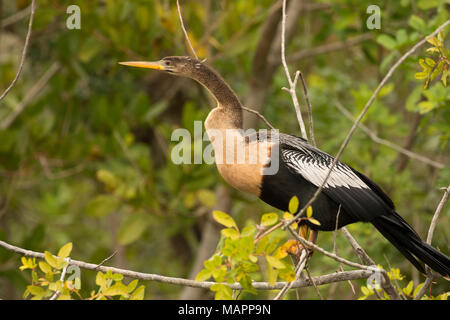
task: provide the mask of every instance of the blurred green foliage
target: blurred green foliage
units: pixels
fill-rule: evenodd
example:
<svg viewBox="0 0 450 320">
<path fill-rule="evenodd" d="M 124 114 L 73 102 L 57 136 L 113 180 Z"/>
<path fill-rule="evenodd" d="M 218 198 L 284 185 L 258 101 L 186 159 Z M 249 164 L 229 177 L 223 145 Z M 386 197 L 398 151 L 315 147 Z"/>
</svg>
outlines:
<svg viewBox="0 0 450 320">
<path fill-rule="evenodd" d="M 58 69 L 8 128 L 0 131 L 0 239 L 24 248 L 39 251 L 54 250 L 69 242 L 74 242 L 73 258 L 98 264 L 117 250 L 110 265 L 169 276 L 187 277 L 196 253 L 203 224 L 216 205 L 214 188 L 223 182 L 213 165 L 175 165 L 170 161 L 171 132 L 179 126 L 193 131 L 193 120 L 204 120 L 212 103 L 203 89 L 193 82 L 161 74 L 123 68 L 116 62 L 130 60 L 155 60 L 168 55 L 186 55 L 188 51 L 178 20 L 175 0 L 109 0 L 39 0 L 28 55 L 19 82 L 0 104 L 0 122 L 9 117 L 52 66 Z M 305 11 L 300 17 L 295 35 L 287 47 L 287 55 L 300 49 L 311 48 L 370 32 L 373 38 L 347 50 L 334 51 L 293 63 L 292 68 L 300 68 L 305 75 L 313 108 L 316 139 L 323 150 L 335 155 L 352 123 L 334 107 L 339 101 L 355 116 L 361 111 L 380 79 L 402 53 L 449 18 L 448 1 L 413 0 L 391 1 L 321 0 L 318 4 L 328 4 L 327 8 Z M 450 105 L 449 91 L 438 76 L 424 88 L 424 81 L 413 76 L 422 70 L 418 60 L 429 57 L 428 44 L 405 61 L 375 102 L 363 122 L 381 137 L 402 145 L 412 137 L 411 150 L 444 163 L 449 163 Z M 255 51 L 261 27 L 273 2 L 269 0 L 182 1 L 184 19 L 196 51 L 219 71 L 242 99 L 247 96 Z M 391 195 L 399 212 L 424 237 L 441 195 L 437 188 L 449 185 L 450 168 L 438 169 L 410 159 L 402 169 L 403 157 L 390 148 L 375 143 L 361 131 L 357 131 L 342 159 L 371 177 Z M 356 224 L 348 228 L 378 264 L 395 266 L 418 283 L 422 281 L 405 258 L 368 224 Z M 0 29 L 0 88 L 6 88 L 16 75 L 28 20 L 23 19 Z M 287 85 L 285 75 L 278 69 L 268 90 L 269 98 L 263 109 L 264 116 L 281 131 L 298 135 L 298 126 L 289 96 L 279 88 Z M 32 279 L 18 269 L 21 257 L 0 248 L 0 298 L 20 298 Z M 259 221 L 262 213 L 274 210 L 254 197 L 233 191 L 233 209 L 230 213 L 238 225 Z M 177 298 L 182 288 L 158 283 L 147 283 L 145 299 Z M 432 244 L 448 253 L 448 214 L 443 210 Z M 347 284 L 321 286 L 320 291 L 329 298 L 356 298 Z M 335 262 L 318 254 L 310 261 L 313 276 L 338 269 Z M 381 30 L 366 30 L 366 7 L 375 3 L 381 7 Z M 81 30 L 66 29 L 66 7 L 72 4 L 81 7 Z M 27 7 L 31 1 L 2 1 L 1 20 Z M 86 297 L 95 287 L 97 273 L 82 270 L 83 286 L 79 292 Z M 339 255 L 355 258 L 343 237 L 337 236 Z M 331 251 L 332 233 L 321 233 L 318 244 Z M 302 298 L 317 298 L 313 289 L 302 289 Z M 432 289 L 442 292 L 449 284 L 440 282 Z M 269 293 L 259 292 L 248 298 L 267 298 Z M 449 28 L 442 33 L 443 41 Z"/>
</svg>

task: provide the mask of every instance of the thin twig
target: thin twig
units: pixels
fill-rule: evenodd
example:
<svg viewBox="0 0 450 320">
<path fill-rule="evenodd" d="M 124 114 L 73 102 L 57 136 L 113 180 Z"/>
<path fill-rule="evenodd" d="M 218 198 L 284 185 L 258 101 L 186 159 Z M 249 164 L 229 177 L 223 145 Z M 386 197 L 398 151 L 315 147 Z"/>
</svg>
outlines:
<svg viewBox="0 0 450 320">
<path fill-rule="evenodd" d="M 248 112 L 252 113 L 256 115 L 263 121 L 264 121 L 267 126 L 274 130 L 276 130 L 275 129 L 263 115 L 257 111 L 249 108 L 247 107 L 242 106 L 242 109 Z"/>
<path fill-rule="evenodd" d="M 192 52 L 195 58 L 198 59 L 198 58 L 194 49 L 192 45 L 185 27 L 184 24 L 181 12 L 181 9 L 179 4 L 179 0 L 176 1 L 179 18 L 182 30 L 183 30 L 186 40 L 189 45 Z"/>
<path fill-rule="evenodd" d="M 285 73 L 289 83 L 289 89 L 283 87 L 282 89 L 288 92 L 291 96 L 293 102 L 297 117 L 300 127 L 302 137 L 308 141 L 308 137 L 306 131 L 299 104 L 295 89 L 296 87 L 299 75 L 299 71 L 297 71 L 294 80 L 292 80 L 286 61 L 285 52 L 285 44 L 286 22 L 286 0 L 283 0 L 282 11 L 282 15 L 281 46 L 281 58 Z"/>
<path fill-rule="evenodd" d="M 284 225 L 288 226 L 296 221 L 317 198 L 321 192 L 336 165 L 354 133 L 360 122 L 367 112 L 382 88 L 388 81 L 392 76 L 395 70 L 413 53 L 429 39 L 441 31 L 445 27 L 450 24 L 450 18 L 429 35 L 420 41 L 409 50 L 391 67 L 386 75 L 379 84 L 372 95 L 355 121 L 347 136 L 341 146 L 325 177 L 323 182 L 310 199 L 300 211 L 292 219 Z"/>
<path fill-rule="evenodd" d="M 32 0 L 31 7 L 31 12 L 28 27 L 28 29 L 22 54 L 21 59 L 17 73 L 14 79 L 10 85 L 4 92 L 0 97 L 0 101 L 3 99 L 14 86 L 18 80 L 19 77 L 22 71 L 25 60 L 26 54 L 28 49 L 30 37 L 31 37 L 33 21 L 35 13 L 35 0 Z"/>
<path fill-rule="evenodd" d="M 349 266 L 360 269 L 371 270 L 374 272 L 376 271 L 380 271 L 381 272 L 382 270 L 375 266 L 368 266 L 353 262 L 341 257 L 327 251 L 313 243 L 304 239 L 293 230 L 292 227 L 288 226 L 287 228 L 296 239 L 301 242 L 304 247 L 311 247 L 316 251 L 320 252 L 325 255 L 339 262 L 341 262 Z"/>
<path fill-rule="evenodd" d="M 306 84 L 306 82 L 301 71 L 298 71 L 301 80 L 307 106 L 308 115 L 309 129 L 309 134 L 310 142 L 315 148 L 316 146 L 316 142 L 314 134 L 314 129 L 312 113 L 312 109 Z"/>
<path fill-rule="evenodd" d="M 429 228 L 426 241 L 430 246 L 432 241 L 437 221 L 442 210 L 448 198 L 450 191 L 450 185 L 446 188 L 442 188 L 445 192 L 439 203 L 433 216 L 432 221 Z M 433 281 L 435 276 L 429 267 L 426 264 L 427 277 L 422 287 L 419 291 L 414 298 L 414 300 L 419 300 L 423 297 L 426 292 L 427 288 L 431 285 Z"/>
<path fill-rule="evenodd" d="M 349 48 L 360 43 L 364 41 L 371 40 L 373 36 L 372 33 L 368 33 L 360 35 L 347 39 L 343 41 L 339 42 L 328 43 L 317 47 L 304 49 L 299 51 L 292 54 L 287 57 L 287 62 L 291 63 L 303 59 L 318 55 Z"/>
<path fill-rule="evenodd" d="M 301 274 L 302 273 L 306 263 L 308 254 L 308 250 L 307 249 L 303 249 L 297 265 L 295 269 L 296 275 L 296 276 L 295 280 L 299 279 Z M 289 289 L 291 289 L 293 285 L 294 281 L 290 282 L 287 282 L 283 288 L 280 291 L 274 298 L 273 300 L 280 300 L 285 296 Z"/>
<path fill-rule="evenodd" d="M 305 267 L 305 271 L 308 277 L 308 278 L 313 285 L 314 289 L 315 289 L 316 293 L 320 299 L 320 300 L 324 300 L 324 299 L 319 290 L 312 277 L 308 267 Z M 349 279 L 348 281 L 351 283 Z"/>
<path fill-rule="evenodd" d="M 415 153 L 400 146 L 387 140 L 378 137 L 376 133 L 369 129 L 368 127 L 361 123 L 358 124 L 359 128 L 363 130 L 373 141 L 377 143 L 388 147 L 400 153 L 405 155 L 410 158 L 423 162 L 439 169 L 445 168 L 445 165 L 441 163 L 428 158 L 419 154 Z M 349 120 L 354 121 L 352 114 L 338 101 L 335 105 L 344 116 L 346 116 Z"/>
<path fill-rule="evenodd" d="M 426 241 L 430 246 L 432 241 L 432 240 L 437 221 L 442 210 L 448 198 L 448 196 L 450 192 L 450 186 L 446 187 L 448 188 L 444 188 L 445 191 L 443 196 L 437 207 L 432 219 L 432 221 L 429 228 L 427 237 Z"/>
<path fill-rule="evenodd" d="M 102 266 L 102 265 L 108 261 L 113 257 L 115 256 L 118 251 L 119 250 L 115 250 L 111 255 L 106 258 L 101 262 L 97 265 L 96 269 L 97 269 Z"/>
<path fill-rule="evenodd" d="M 15 23 L 23 19 L 29 15 L 31 9 L 31 5 L 14 14 L 0 21 L 0 28 L 5 28 L 10 25 Z"/>
<path fill-rule="evenodd" d="M 43 89 L 58 70 L 59 70 L 60 66 L 59 62 L 54 62 L 49 68 L 35 84 L 32 88 L 28 90 L 25 96 L 22 100 L 17 106 L 0 124 L 0 130 L 5 130 L 11 126 L 11 125 L 16 119 L 25 109 L 38 95 L 42 93 Z"/>
</svg>

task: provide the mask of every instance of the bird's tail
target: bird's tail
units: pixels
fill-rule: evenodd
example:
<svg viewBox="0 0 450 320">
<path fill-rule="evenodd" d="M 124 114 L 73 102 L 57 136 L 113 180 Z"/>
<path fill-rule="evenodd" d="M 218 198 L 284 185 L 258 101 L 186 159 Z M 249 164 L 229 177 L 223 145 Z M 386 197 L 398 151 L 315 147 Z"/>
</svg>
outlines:
<svg viewBox="0 0 450 320">
<path fill-rule="evenodd" d="M 372 221 L 372 223 L 382 235 L 386 238 L 412 263 L 420 272 L 425 273 L 425 269 L 421 262 L 423 262 L 431 268 L 445 277 L 450 277 L 450 258 L 436 249 L 421 240 L 415 231 L 409 226 L 405 220 L 394 211 L 392 211 L 392 214 L 379 216 Z"/>
</svg>

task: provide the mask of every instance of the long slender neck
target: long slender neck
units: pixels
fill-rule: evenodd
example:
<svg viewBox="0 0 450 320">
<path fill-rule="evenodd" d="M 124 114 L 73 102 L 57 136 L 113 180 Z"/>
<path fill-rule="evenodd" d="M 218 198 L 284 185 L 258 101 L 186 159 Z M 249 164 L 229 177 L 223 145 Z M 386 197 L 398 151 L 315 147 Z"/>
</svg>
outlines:
<svg viewBox="0 0 450 320">
<path fill-rule="evenodd" d="M 193 79 L 197 81 L 205 87 L 213 95 L 217 102 L 219 110 L 221 109 L 224 119 L 217 119 L 217 121 L 222 121 L 229 124 L 230 127 L 239 128 L 243 128 L 243 123 L 242 106 L 238 98 L 232 89 L 218 73 L 209 67 L 201 63 L 200 66 L 193 74 Z"/>
</svg>

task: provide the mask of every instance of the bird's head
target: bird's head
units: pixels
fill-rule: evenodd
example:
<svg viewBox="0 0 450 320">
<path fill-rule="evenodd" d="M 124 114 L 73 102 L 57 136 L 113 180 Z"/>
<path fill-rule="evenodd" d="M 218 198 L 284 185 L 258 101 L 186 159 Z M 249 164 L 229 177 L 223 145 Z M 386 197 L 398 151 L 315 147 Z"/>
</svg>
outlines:
<svg viewBox="0 0 450 320">
<path fill-rule="evenodd" d="M 187 56 L 168 56 L 158 61 L 150 62 L 143 61 L 139 61 L 119 62 L 119 64 L 129 66 L 159 70 L 169 73 L 174 75 L 187 77 L 191 78 L 195 78 L 195 76 L 200 70 L 203 66 L 201 61 Z"/>
</svg>

